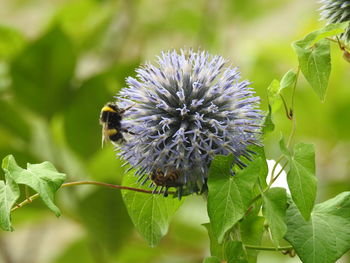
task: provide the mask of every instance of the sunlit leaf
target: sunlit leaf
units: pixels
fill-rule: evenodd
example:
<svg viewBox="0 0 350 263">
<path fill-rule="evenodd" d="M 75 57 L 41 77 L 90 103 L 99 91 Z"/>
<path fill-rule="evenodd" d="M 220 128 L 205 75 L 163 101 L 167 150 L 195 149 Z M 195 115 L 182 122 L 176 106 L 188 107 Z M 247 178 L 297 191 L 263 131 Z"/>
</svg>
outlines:
<svg viewBox="0 0 350 263">
<path fill-rule="evenodd" d="M 305 263 L 334 263 L 346 252 L 350 249 L 350 192 L 343 192 L 337 196 L 320 204 L 316 205 L 312 213 L 309 221 L 306 221 L 300 213 L 295 205 L 291 204 L 287 211 L 287 222 L 288 230 L 285 238 L 292 244 L 301 260 Z"/>
<path fill-rule="evenodd" d="M 297 76 L 294 70 L 289 70 L 282 78 L 280 83 L 280 87 L 279 92 L 280 92 L 284 89 L 288 89 L 293 87 L 297 79 Z"/>
<path fill-rule="evenodd" d="M 219 243 L 223 242 L 224 235 L 243 217 L 251 201 L 253 193 L 253 187 L 259 175 L 261 164 L 261 159 L 259 158 L 253 162 L 246 168 L 238 172 L 234 177 L 231 173 L 231 168 L 234 159 L 232 155 L 228 156 L 217 156 L 212 162 L 210 167 L 208 185 L 209 190 L 208 199 L 208 214 L 210 218 L 213 231 L 218 238 Z"/>
<path fill-rule="evenodd" d="M 303 74 L 316 93 L 322 101 L 324 101 L 328 84 L 331 68 L 330 44 L 328 40 L 323 39 L 316 43 L 312 47 L 308 48 L 304 48 L 304 43 L 299 41 L 295 42 L 293 46 L 298 56 L 300 68 Z"/>
<path fill-rule="evenodd" d="M 65 174 L 59 173 L 55 168 L 50 162 L 45 162 L 38 164 L 27 164 L 27 169 L 24 169 L 18 166 L 13 156 L 9 154 L 3 161 L 2 167 L 8 176 L 12 178 L 18 184 L 22 184 L 26 185 L 30 187 L 38 193 L 48 208 L 54 212 L 56 216 L 60 216 L 60 211 L 54 203 L 54 194 L 60 187 L 66 178 Z"/>
<path fill-rule="evenodd" d="M 161 239 L 167 232 L 172 217 L 183 202 L 184 198 L 180 201 L 177 199 L 170 197 L 163 197 L 163 195 L 142 193 L 128 190 L 122 190 L 122 196 L 129 215 L 136 228 L 139 232 L 146 240 L 150 246 L 154 247 L 159 243 Z M 149 188 L 140 186 L 136 181 L 136 177 L 132 174 L 136 171 L 132 170 L 123 176 L 123 185 L 125 186 L 137 188 L 142 188 L 146 190 L 150 190 Z"/>
<path fill-rule="evenodd" d="M 280 83 L 278 80 L 274 79 L 270 84 L 267 89 L 267 92 L 269 104 L 271 106 L 272 112 L 274 112 L 278 110 L 282 104 L 282 102 L 280 96 Z"/>
<path fill-rule="evenodd" d="M 25 44 L 25 39 L 23 35 L 18 31 L 16 29 L 12 28 L 2 25 L 0 25 L 0 59 L 9 60 L 21 50 Z"/>
<path fill-rule="evenodd" d="M 6 174 L 5 177 L 6 181 L 0 181 L 0 225 L 1 229 L 8 231 L 13 231 L 13 228 L 11 222 L 11 217 L 10 215 L 12 207 L 13 207 L 20 195 L 19 187 L 18 186 L 11 177 Z"/>
</svg>

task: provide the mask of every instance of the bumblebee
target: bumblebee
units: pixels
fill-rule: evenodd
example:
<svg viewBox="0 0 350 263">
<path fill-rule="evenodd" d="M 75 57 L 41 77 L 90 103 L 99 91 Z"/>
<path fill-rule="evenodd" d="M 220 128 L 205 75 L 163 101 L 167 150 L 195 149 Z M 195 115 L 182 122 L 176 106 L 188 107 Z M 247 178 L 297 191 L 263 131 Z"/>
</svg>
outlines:
<svg viewBox="0 0 350 263">
<path fill-rule="evenodd" d="M 170 187 L 181 188 L 183 185 L 183 183 L 179 182 L 180 174 L 179 170 L 172 170 L 168 172 L 165 174 L 160 168 L 157 169 L 151 173 L 149 177 L 153 183 L 154 185 L 155 183 L 156 187 L 153 192 L 157 192 L 158 187 L 161 187 L 159 193 L 161 193 L 163 188 L 165 187 L 165 191 L 163 193 L 164 197 L 168 197 L 168 188 Z"/>
<path fill-rule="evenodd" d="M 155 185 L 168 188 L 171 187 L 178 187 L 183 185 L 181 184 L 183 183 L 179 182 L 180 174 L 179 170 L 172 170 L 168 172 L 165 175 L 164 172 L 160 169 L 159 168 L 157 169 L 151 173 L 150 178 Z"/>
<path fill-rule="evenodd" d="M 120 144 L 125 142 L 125 137 L 124 139 L 123 133 L 129 133 L 135 136 L 135 134 L 122 127 L 121 122 L 123 118 L 123 114 L 133 106 L 133 105 L 124 109 L 119 108 L 116 103 L 109 102 L 101 109 L 100 118 L 100 123 L 102 126 L 102 147 L 105 142 L 109 140 L 114 144 Z"/>
</svg>

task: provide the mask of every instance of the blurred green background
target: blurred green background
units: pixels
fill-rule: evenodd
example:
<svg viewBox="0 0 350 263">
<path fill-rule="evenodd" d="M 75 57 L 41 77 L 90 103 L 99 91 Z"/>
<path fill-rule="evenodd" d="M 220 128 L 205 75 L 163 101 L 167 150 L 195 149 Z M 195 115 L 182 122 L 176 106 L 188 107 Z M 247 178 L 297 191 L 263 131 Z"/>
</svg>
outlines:
<svg viewBox="0 0 350 263">
<path fill-rule="evenodd" d="M 290 46 L 291 42 L 324 25 L 318 16 L 319 3 L 312 0 L 225 0 L 221 1 L 201 0 L 190 1 L 181 0 L 0 0 L 0 158 L 12 152 L 20 165 L 48 160 L 54 163 L 58 170 L 67 174 L 67 181 L 82 180 L 97 180 L 112 183 L 120 183 L 123 171 L 111 145 L 101 148 L 101 128 L 98 122 L 100 108 L 125 85 L 124 78 L 134 74 L 134 70 L 142 61 L 151 60 L 162 50 L 186 47 L 200 48 L 229 58 L 233 65 L 239 66 L 244 79 L 249 79 L 262 99 L 262 110 L 267 108 L 266 89 L 273 78 L 279 78 L 290 69 L 297 67 L 297 60 Z M 39 200 L 16 211 L 12 218 L 16 231 L 12 233 L 0 232 L 0 263 L 59 263 L 82 262 L 120 263 L 139 262 L 199 263 L 209 252 L 209 242 L 205 228 L 201 224 L 208 222 L 205 203 L 199 195 L 189 197 L 172 222 L 169 233 L 157 248 L 150 248 L 133 228 L 123 204 L 119 191 L 93 186 L 80 186 L 59 190 L 56 200 L 64 215 L 57 219 Z M 317 153 L 318 201 L 323 201 L 342 191 L 350 190 L 349 176 L 350 160 L 350 65 L 341 58 L 341 54 L 334 44 L 332 55 L 333 65 L 326 103 L 321 103 L 302 77 L 296 92 L 297 140 L 315 144 Z M 274 114 L 276 131 L 267 137 L 265 143 L 268 159 L 278 157 L 278 141 L 282 133 L 287 137 L 291 124 L 281 109 Z M 260 253 L 258 262 L 301 262 L 296 258 L 290 258 L 274 252 Z M 345 255 L 339 262 L 350 262 Z"/>
</svg>

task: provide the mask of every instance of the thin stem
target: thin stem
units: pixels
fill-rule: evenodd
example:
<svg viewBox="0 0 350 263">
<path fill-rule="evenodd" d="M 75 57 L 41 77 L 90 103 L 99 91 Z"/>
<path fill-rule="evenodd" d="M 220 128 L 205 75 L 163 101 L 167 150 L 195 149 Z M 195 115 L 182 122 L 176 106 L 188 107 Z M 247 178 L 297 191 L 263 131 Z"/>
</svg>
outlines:
<svg viewBox="0 0 350 263">
<path fill-rule="evenodd" d="M 332 37 L 327 37 L 326 39 L 338 44 L 340 49 L 343 51 L 348 50 L 346 51 L 350 51 L 350 47 L 346 45 L 342 42 L 340 41 L 338 37 L 336 38 L 338 39 L 330 38 Z"/>
<path fill-rule="evenodd" d="M 296 87 L 300 73 L 300 67 L 299 65 L 296 73 L 296 78 L 295 82 L 293 86 L 292 96 L 291 107 L 291 114 L 292 112 L 291 117 L 295 116 L 294 115 L 294 100 Z"/>
<path fill-rule="evenodd" d="M 272 169 L 270 183 L 269 181 L 269 186 L 271 186 L 273 182 L 272 181 L 274 177 L 275 171 L 277 167 L 278 164 L 283 160 L 284 156 L 282 154 L 277 160 L 274 165 Z"/>
<path fill-rule="evenodd" d="M 31 202 L 29 190 L 29 188 L 26 184 L 25 186 L 25 196 L 29 203 L 30 202 Z"/>
<path fill-rule="evenodd" d="M 272 184 L 277 180 L 280 175 L 284 170 L 288 163 L 288 160 L 282 167 L 275 177 L 271 177 L 270 184 L 269 182 L 268 188 L 271 187 Z"/>
<path fill-rule="evenodd" d="M 283 96 L 282 95 L 281 93 L 280 96 L 282 100 L 284 107 L 286 115 L 288 119 L 291 119 L 290 112 L 288 109 L 287 103 L 286 102 Z"/>
<path fill-rule="evenodd" d="M 136 188 L 124 186 L 111 184 L 101 182 L 93 181 L 80 181 L 76 182 L 71 182 L 62 184 L 61 188 L 78 185 L 85 185 L 89 184 L 102 186 L 119 189 L 125 190 L 129 190 L 138 192 L 151 194 L 153 193 L 152 191 Z"/>
<path fill-rule="evenodd" d="M 153 193 L 152 191 L 136 188 L 118 185 L 115 185 L 101 182 L 91 181 L 80 181 L 76 182 L 72 182 L 61 184 L 61 188 L 72 186 L 81 185 L 97 185 L 102 186 L 119 189 L 123 190 L 127 190 L 144 193 L 150 194 L 154 194 Z M 11 210 L 11 212 L 16 210 L 31 202 L 39 197 L 39 194 L 34 194 L 22 202 L 14 206 Z M 174 192 L 168 192 L 168 194 L 174 194 Z"/>
<path fill-rule="evenodd" d="M 293 248 L 292 246 L 276 247 L 278 248 L 274 247 L 266 247 L 262 246 L 248 245 L 244 244 L 244 247 L 247 249 L 261 250 L 270 251 L 279 251 L 292 250 Z"/>
<path fill-rule="evenodd" d="M 294 137 L 296 130 L 296 121 L 295 116 L 293 116 L 292 121 L 292 129 L 290 135 L 288 139 L 287 146 L 286 144 L 287 148 L 290 148 L 291 143 Z"/>
</svg>

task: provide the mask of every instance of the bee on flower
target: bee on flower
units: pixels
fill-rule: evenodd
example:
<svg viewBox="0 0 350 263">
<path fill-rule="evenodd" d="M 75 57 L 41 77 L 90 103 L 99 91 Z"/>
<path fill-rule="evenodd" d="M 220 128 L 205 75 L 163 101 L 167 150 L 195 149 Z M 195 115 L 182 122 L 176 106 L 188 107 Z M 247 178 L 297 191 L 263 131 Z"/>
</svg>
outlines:
<svg viewBox="0 0 350 263">
<path fill-rule="evenodd" d="M 178 53 L 174 51 L 163 52 L 158 58 L 156 64 L 147 63 L 136 70 L 137 74 L 136 78 L 131 77 L 127 78 L 127 87 L 123 88 L 117 97 L 121 108 L 131 108 L 123 115 L 122 126 L 134 135 L 121 146 L 118 154 L 138 171 L 134 174 L 139 177 L 139 181 L 143 184 L 149 181 L 154 189 L 174 187 L 178 189 L 179 196 L 203 190 L 206 183 L 210 163 L 216 155 L 226 155 L 233 154 L 235 158 L 234 164 L 241 168 L 245 167 L 242 157 L 248 160 L 252 157 L 253 152 L 247 148 L 251 145 L 260 145 L 260 135 L 263 116 L 259 108 L 260 99 L 255 94 L 248 80 L 241 81 L 238 69 L 233 67 L 221 56 L 212 55 L 204 51 L 182 50 Z M 151 181 L 155 174 L 162 174 L 166 179 L 157 177 L 157 181 Z"/>
</svg>

